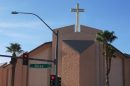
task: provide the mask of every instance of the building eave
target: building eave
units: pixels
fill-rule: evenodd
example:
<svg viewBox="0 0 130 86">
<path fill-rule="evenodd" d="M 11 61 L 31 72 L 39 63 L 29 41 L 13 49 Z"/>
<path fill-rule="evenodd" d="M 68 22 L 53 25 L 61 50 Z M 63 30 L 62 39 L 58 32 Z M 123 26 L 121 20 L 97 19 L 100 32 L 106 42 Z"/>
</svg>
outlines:
<svg viewBox="0 0 130 86">
<path fill-rule="evenodd" d="M 130 55 L 129 57 L 124 53 L 122 52 L 118 49 L 112 45 L 112 46 L 116 51 L 116 52 L 120 54 L 124 57 L 126 58 L 130 58 Z"/>
<path fill-rule="evenodd" d="M 42 44 L 29 52 L 30 53 L 31 53 L 44 46 L 48 45 L 52 45 L 52 42 L 46 42 Z"/>
</svg>

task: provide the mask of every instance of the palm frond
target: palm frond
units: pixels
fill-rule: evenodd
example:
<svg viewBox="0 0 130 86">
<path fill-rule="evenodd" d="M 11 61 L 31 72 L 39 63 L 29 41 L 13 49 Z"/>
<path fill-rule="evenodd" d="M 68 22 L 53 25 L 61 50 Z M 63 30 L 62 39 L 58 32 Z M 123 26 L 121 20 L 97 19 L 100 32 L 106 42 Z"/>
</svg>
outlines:
<svg viewBox="0 0 130 86">
<path fill-rule="evenodd" d="M 10 43 L 10 46 L 6 47 L 7 48 L 7 52 L 11 52 L 12 54 L 15 53 L 20 53 L 24 50 L 22 50 L 20 44 L 16 43 Z"/>
</svg>

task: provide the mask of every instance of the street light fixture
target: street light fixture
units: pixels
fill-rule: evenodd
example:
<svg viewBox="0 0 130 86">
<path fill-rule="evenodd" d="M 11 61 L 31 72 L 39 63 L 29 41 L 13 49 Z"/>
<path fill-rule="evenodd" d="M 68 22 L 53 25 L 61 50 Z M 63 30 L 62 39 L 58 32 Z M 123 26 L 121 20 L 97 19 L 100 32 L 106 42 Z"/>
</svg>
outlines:
<svg viewBox="0 0 130 86">
<path fill-rule="evenodd" d="M 36 14 L 27 12 L 22 12 L 12 11 L 11 14 L 30 14 L 35 16 L 43 22 L 41 23 L 43 23 L 56 35 L 58 34 L 44 21 L 41 17 Z"/>
<path fill-rule="evenodd" d="M 22 12 L 12 11 L 11 14 L 28 14 L 36 16 L 36 17 L 42 21 L 42 23 L 44 23 L 53 33 L 54 34 L 55 34 L 57 42 L 56 45 L 56 53 L 55 57 L 56 55 L 55 59 L 54 64 L 55 62 L 56 70 L 56 75 L 55 73 L 56 77 L 56 81 L 55 86 L 58 86 L 58 35 L 59 31 L 57 29 L 57 32 L 54 31 L 42 18 L 36 14 L 27 12 Z"/>
</svg>

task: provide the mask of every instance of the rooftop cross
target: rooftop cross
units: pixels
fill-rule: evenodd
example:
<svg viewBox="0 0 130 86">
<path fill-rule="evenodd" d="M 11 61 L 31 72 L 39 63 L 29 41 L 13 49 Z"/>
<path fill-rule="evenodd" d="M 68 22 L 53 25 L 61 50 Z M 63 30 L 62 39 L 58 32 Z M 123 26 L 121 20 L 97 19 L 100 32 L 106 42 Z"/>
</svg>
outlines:
<svg viewBox="0 0 130 86">
<path fill-rule="evenodd" d="M 72 8 L 71 11 L 72 12 L 76 12 L 76 32 L 79 32 L 79 12 L 84 12 L 84 9 L 80 9 L 79 6 L 78 2 L 76 8 Z"/>
</svg>

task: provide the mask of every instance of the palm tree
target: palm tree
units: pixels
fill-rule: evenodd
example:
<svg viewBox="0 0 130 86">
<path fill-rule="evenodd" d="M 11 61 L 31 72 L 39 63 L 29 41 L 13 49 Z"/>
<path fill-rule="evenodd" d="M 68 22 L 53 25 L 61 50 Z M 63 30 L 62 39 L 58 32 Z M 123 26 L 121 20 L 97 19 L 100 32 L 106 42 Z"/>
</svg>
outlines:
<svg viewBox="0 0 130 86">
<path fill-rule="evenodd" d="M 101 44 L 102 42 L 103 48 L 103 55 L 105 58 L 105 71 L 106 69 L 105 74 L 105 86 L 109 86 L 109 76 L 111 68 L 111 61 L 114 56 L 115 58 L 115 52 L 116 52 L 114 48 L 113 48 L 111 44 L 117 37 L 115 36 L 113 31 L 111 32 L 110 32 L 106 30 L 104 31 L 102 31 L 98 33 L 97 34 L 96 40 L 100 42 Z"/>
<path fill-rule="evenodd" d="M 10 43 L 10 46 L 6 47 L 7 48 L 7 52 L 8 52 L 12 53 L 12 57 L 10 63 L 11 65 L 12 63 L 12 75 L 11 86 L 14 86 L 15 73 L 15 69 L 17 60 L 16 57 L 17 57 L 16 53 L 20 53 L 24 50 L 22 50 L 20 44 L 16 43 Z"/>
</svg>

